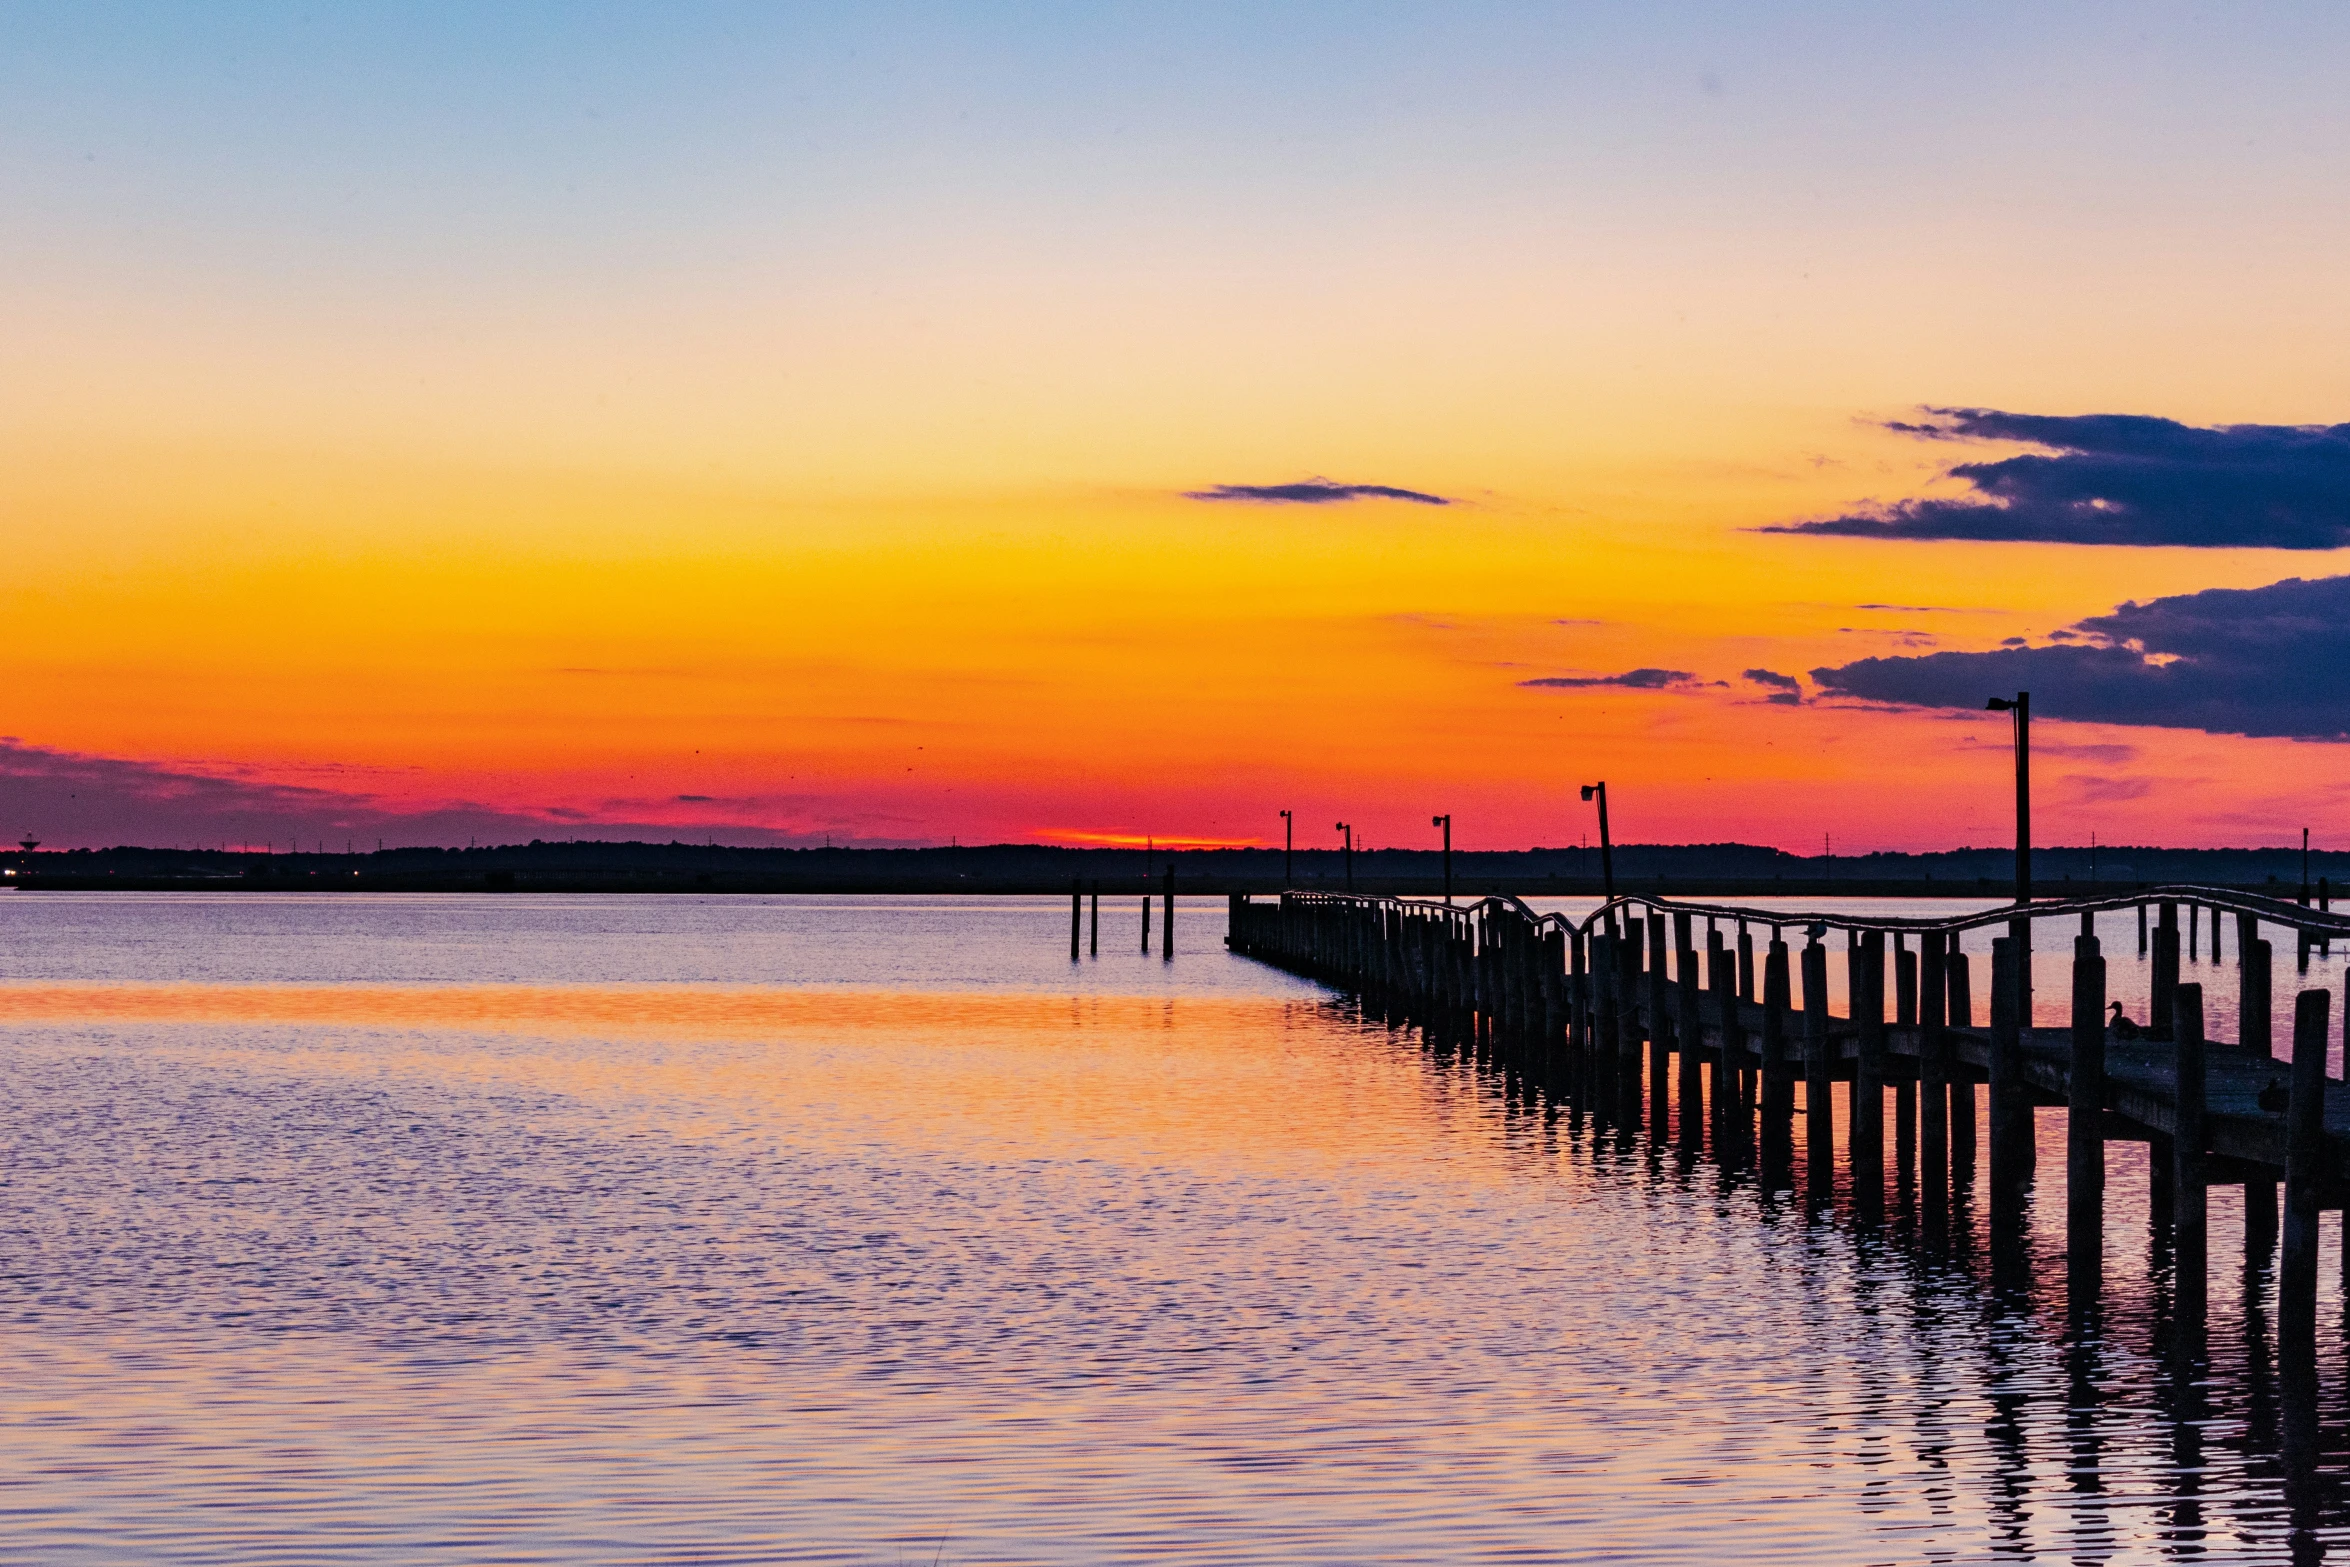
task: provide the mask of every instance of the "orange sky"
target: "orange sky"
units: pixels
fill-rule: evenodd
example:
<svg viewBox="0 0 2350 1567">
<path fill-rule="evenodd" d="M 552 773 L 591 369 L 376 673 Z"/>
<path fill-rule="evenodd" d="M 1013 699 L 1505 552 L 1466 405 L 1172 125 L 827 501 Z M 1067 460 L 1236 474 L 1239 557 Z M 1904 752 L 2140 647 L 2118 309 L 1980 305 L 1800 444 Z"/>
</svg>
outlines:
<svg viewBox="0 0 2350 1567">
<path fill-rule="evenodd" d="M 224 34 L 159 67 L 67 29 L 29 46 L 73 66 L 9 112 L 8 376 L 0 378 L 1 682 L 19 824 L 57 843 L 295 838 L 330 830 L 566 836 L 625 825 L 756 840 L 1279 837 L 1278 809 L 1411 845 L 1448 809 L 1464 847 L 1571 842 L 1590 826 L 1571 786 L 1606 775 L 1621 839 L 1917 848 L 2006 841 L 2002 720 L 1763 701 L 1741 674 L 2040 635 L 2128 599 L 2345 571 L 2336 553 L 1881 542 L 1755 534 L 1754 527 L 1927 492 L 1957 452 L 1873 427 L 1926 403 L 2294 424 L 2345 417 L 2350 331 L 2337 288 L 2346 210 L 2292 178 L 2345 138 L 2317 83 L 2222 59 L 2181 23 L 2144 59 L 2072 80 L 1999 61 L 1998 106 L 1973 101 L 1986 60 L 1883 36 L 1807 64 L 1792 40 L 1639 29 L 1605 46 L 1657 67 L 1572 113 L 1502 68 L 1495 13 L 1432 40 L 1391 25 L 1334 69 L 1372 95 L 1426 49 L 1459 51 L 1467 81 L 1373 114 L 1324 84 L 1302 108 L 1244 71 L 1172 99 L 1149 51 L 1111 54 L 1137 96 L 1124 131 L 1052 68 L 1064 41 L 898 42 L 946 98 L 853 72 L 819 146 L 765 90 L 800 41 L 781 25 L 700 105 L 691 37 L 639 74 L 585 37 L 576 90 L 498 53 L 425 96 L 354 36 L 300 42 L 355 86 L 347 103 L 294 91 L 302 59 L 232 81 Z M 2282 842 L 2336 803 L 2337 747 L 2144 727 L 2043 725 L 2043 841 Z M 1457 504 L 1228 505 L 1182 491 L 1322 477 L 1436 493 Z M 2177 138 L 2158 80 L 2215 128 L 2299 117 L 2301 140 L 2256 156 Z M 162 781 L 92 804 L 24 783 L 67 758 L 126 763 Z M 1689 690 L 1528 689 L 1523 678 L 1690 670 Z M 256 791 L 246 807 L 173 803 L 178 776 Z M 1853 74 L 1922 72 L 1912 105 Z M 634 129 L 582 129 L 590 98 Z"/>
</svg>

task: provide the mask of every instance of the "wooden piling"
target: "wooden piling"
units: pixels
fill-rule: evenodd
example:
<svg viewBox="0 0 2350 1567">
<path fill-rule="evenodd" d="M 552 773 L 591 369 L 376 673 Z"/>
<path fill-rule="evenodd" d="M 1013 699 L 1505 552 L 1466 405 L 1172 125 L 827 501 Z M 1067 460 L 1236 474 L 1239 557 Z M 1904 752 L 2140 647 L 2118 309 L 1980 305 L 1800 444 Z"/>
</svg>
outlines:
<svg viewBox="0 0 2350 1567">
<path fill-rule="evenodd" d="M 1802 955 L 1808 1196 L 1815 1202 L 1828 1200 L 1833 1194 L 1833 1118 L 1830 1088 L 1832 1070 L 1826 949 L 1820 939 L 1825 927 L 1812 926 Z"/>
<path fill-rule="evenodd" d="M 2149 1030 L 2157 1038 L 2169 1037 L 2174 1029 L 2175 992 L 2180 980 L 2179 932 L 2177 926 L 2177 904 L 2165 900 L 2160 906 L 2153 936 L 2150 973 Z"/>
<path fill-rule="evenodd" d="M 1764 960 L 1760 1074 L 1762 1110 L 1759 1140 L 1765 1190 L 1777 1191 L 1791 1180 L 1791 1151 L 1794 1075 L 1790 1058 L 1789 1017 L 1791 1002 L 1790 951 L 1775 926 Z"/>
<path fill-rule="evenodd" d="M 1678 1053 L 1677 1096 L 1680 1142 L 1692 1153 L 1703 1150 L 1702 1029 L 1698 957 L 1693 947 L 1683 946 L 1678 951 L 1675 1038 Z"/>
<path fill-rule="evenodd" d="M 2180 984 L 2174 994 L 2173 1031 L 2175 1108 L 2172 1147 L 2174 1161 L 2173 1242 L 2179 1320 L 2199 1328 L 2205 1313 L 2208 1269 L 2206 1160 L 2206 1089 L 2202 985 Z"/>
<path fill-rule="evenodd" d="M 1670 978 L 1667 960 L 1667 920 L 1661 912 L 1651 911 L 1648 920 L 1649 968 L 1647 978 L 1648 1069 L 1646 1078 L 1651 1131 L 1661 1141 L 1669 1136 L 1669 1069 L 1674 1037 L 1668 995 Z"/>
<path fill-rule="evenodd" d="M 1852 1085 L 1848 1149 L 1855 1204 L 1864 1219 L 1881 1214 L 1885 1178 L 1883 1142 L 1887 1047 L 1885 1011 L 1885 952 L 1883 932 L 1871 929 L 1860 934 L 1855 950 L 1856 962 L 1847 1006 L 1856 1032 L 1856 1061 Z"/>
<path fill-rule="evenodd" d="M 1092 884 L 1090 891 L 1089 920 L 1089 956 L 1099 956 L 1100 919 L 1100 886 L 1098 880 Z"/>
<path fill-rule="evenodd" d="M 1948 1187 L 1948 1125 L 1950 1069 L 1949 1043 L 1944 1024 L 1946 946 L 1951 938 L 1941 931 L 1922 934 L 1916 997 L 1921 1108 L 1919 1182 L 1923 1211 L 1930 1225 L 1939 1223 L 1945 1214 Z"/>
<path fill-rule="evenodd" d="M 1171 961 L 1175 951 L 1175 869 L 1170 865 L 1164 871 L 1164 894 L 1161 947 L 1163 960 Z"/>
<path fill-rule="evenodd" d="M 2093 1297 L 2101 1279 L 2105 1176 L 2104 1156 L 2106 971 L 2097 937 L 2083 934 L 2075 940 L 2071 1018 L 2071 1057 L 2068 1070 L 2067 1195 L 2068 1278 L 2076 1304 Z"/>
<path fill-rule="evenodd" d="M 2323 1121 L 2330 992 L 2308 988 L 2296 996 L 2289 1103 L 2286 1113 L 2286 1192 L 2278 1291 L 2279 1349 L 2289 1354 L 2314 1352 L 2320 1204 L 2324 1179 Z"/>
<path fill-rule="evenodd" d="M 2274 1056 L 2271 995 L 2272 951 L 2270 942 L 2257 936 L 2257 918 L 2247 915 L 2239 917 L 2239 1046 L 2254 1055 Z M 2272 1179 L 2246 1180 L 2243 1194 L 2245 1255 L 2250 1262 L 2264 1263 L 2274 1252 L 2279 1236 L 2278 1184 Z M 2279 1074 L 2278 1087 L 2289 1074 L 2289 1070 Z"/>
<path fill-rule="evenodd" d="M 1746 1140 L 1744 1111 L 1738 1085 L 1745 1055 L 1737 988 L 1737 965 L 1733 951 L 1717 943 L 1709 954 L 1711 991 L 1720 1047 L 1714 1061 L 1712 1084 L 1716 1153 L 1732 1164 L 1742 1159 Z"/>
<path fill-rule="evenodd" d="M 2020 1057 L 2021 969 L 2013 936 L 1994 938 L 1988 1097 L 1990 1125 L 1989 1174 L 1993 1227 L 2021 1222 L 2023 1194 L 2032 1176 L 2032 1111 L 2022 1078 Z"/>
<path fill-rule="evenodd" d="M 1976 1089 L 1971 1073 L 1951 1070 L 1949 1088 L 1949 1154 L 1952 1183 L 1958 1191 L 1970 1187 L 1977 1151 Z M 1956 935 L 1952 935 L 1944 960 L 1948 1027 L 1972 1028 L 1970 956 L 1958 948 Z"/>
<path fill-rule="evenodd" d="M 1081 954 L 1082 896 L 1081 881 L 1072 879 L 1069 943 L 1071 962 L 1079 961 Z"/>
<path fill-rule="evenodd" d="M 1751 1003 L 1757 1000 L 1754 946 L 1751 932 L 1743 921 L 1739 925 L 1737 940 L 1738 962 L 1738 994 L 1742 1002 Z"/>
<path fill-rule="evenodd" d="M 1141 901 L 1141 953 L 1148 956 L 1150 949 L 1152 917 L 1152 901 L 1147 891 Z"/>
</svg>

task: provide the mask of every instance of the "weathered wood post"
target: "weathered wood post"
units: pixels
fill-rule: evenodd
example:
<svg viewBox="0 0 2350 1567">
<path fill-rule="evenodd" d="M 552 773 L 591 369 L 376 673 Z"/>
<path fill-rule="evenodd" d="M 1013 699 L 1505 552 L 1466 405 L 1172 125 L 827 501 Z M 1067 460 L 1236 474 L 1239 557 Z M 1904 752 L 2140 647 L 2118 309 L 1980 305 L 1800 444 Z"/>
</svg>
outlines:
<svg viewBox="0 0 2350 1567">
<path fill-rule="evenodd" d="M 1884 1007 L 1886 962 L 1883 931 L 1871 930 L 1859 934 L 1855 985 L 1849 995 L 1848 1010 L 1856 1031 L 1856 1060 L 1851 1096 L 1851 1123 L 1848 1136 L 1851 1171 L 1856 1207 L 1864 1219 L 1881 1215 L 1884 1189 L 1883 1129 L 1885 1084 L 1888 1048 Z"/>
<path fill-rule="evenodd" d="M 2246 914 L 2239 917 L 2240 1048 L 2255 1055 L 2273 1056 L 2271 944 L 2257 935 L 2257 918 Z M 2263 1261 L 2273 1254 L 2277 1242 L 2279 1221 L 2277 1183 L 2271 1179 L 2244 1183 L 2244 1234 L 2246 1258 Z"/>
<path fill-rule="evenodd" d="M 1100 918 L 1100 887 L 1098 879 L 1091 884 L 1089 908 L 1089 956 L 1099 957 Z M 1246 894 L 1240 894 L 1241 902 L 1246 903 Z"/>
<path fill-rule="evenodd" d="M 1141 901 L 1141 951 L 1145 956 L 1150 952 L 1152 901 L 1147 891 Z M 1284 905 L 1285 911 L 1290 907 L 1285 898 Z"/>
<path fill-rule="evenodd" d="M 1904 1190 L 1913 1190 L 1917 1175 L 1918 1105 L 1921 1079 L 1913 1061 L 1911 1070 L 1901 1071 L 1894 1084 L 1895 1150 L 1894 1161 L 1896 1180 Z M 1894 1024 L 1901 1029 L 1914 1029 L 1918 1022 L 1918 955 L 1907 947 L 1905 935 L 1896 931 L 1892 957 L 1894 977 Z"/>
<path fill-rule="evenodd" d="M 1752 935 L 1745 921 L 1740 921 L 1737 938 L 1738 966 L 1738 993 L 1742 1002 L 1753 1003 L 1757 998 L 1754 947 Z"/>
<path fill-rule="evenodd" d="M 2024 1215 L 2024 1202 L 2033 1167 L 2033 1113 L 2020 1072 L 2020 956 L 2011 936 L 1993 939 L 1993 982 L 1988 1080 L 1990 1131 L 1989 1183 L 1993 1229 L 2000 1234 L 2020 1230 Z"/>
<path fill-rule="evenodd" d="M 1662 913 L 1652 911 L 1649 920 L 1650 969 L 1648 975 L 1648 1072 L 1649 1118 L 1652 1134 L 1661 1142 L 1669 1138 L 1669 1069 L 1674 1040 L 1668 991 L 1670 979 L 1667 958 L 1667 922 Z"/>
<path fill-rule="evenodd" d="M 2076 1307 L 2093 1300 L 2101 1282 L 2105 1176 L 2104 1155 L 2106 973 L 2098 938 L 2086 934 L 2076 937 L 2073 970 L 2070 1057 L 2068 1075 L 2067 1198 L 2068 1287 Z"/>
<path fill-rule="evenodd" d="M 2297 995 L 2291 1061 L 2291 1087 L 2286 1119 L 2287 1164 L 2283 1242 L 2278 1288 L 2280 1352 L 2307 1356 L 2314 1353 L 2321 1189 L 2324 1181 L 2324 1097 L 2331 993 L 2321 989 L 2307 989 Z"/>
<path fill-rule="evenodd" d="M 2177 903 L 2165 900 L 2159 907 L 2152 941 L 2149 1014 L 2149 1030 L 2157 1038 L 2169 1037 L 2174 1025 L 2175 991 L 2180 979 L 2179 936 L 2177 924 Z"/>
<path fill-rule="evenodd" d="M 1762 1112 L 1760 1138 L 1765 1191 L 1777 1191 L 1790 1183 L 1794 1072 L 1789 1056 L 1789 1014 L 1791 1003 L 1790 954 L 1778 928 L 1774 927 L 1764 962 L 1760 1076 Z"/>
<path fill-rule="evenodd" d="M 1175 886 L 1176 874 L 1173 866 L 1169 864 L 1164 873 L 1164 894 L 1161 947 L 1163 960 L 1170 961 L 1175 954 Z"/>
<path fill-rule="evenodd" d="M 2141 958 L 2147 956 L 2149 952 L 2147 906 L 2141 901 L 2135 907 L 2137 927 L 2138 954 Z"/>
<path fill-rule="evenodd" d="M 1944 1024 L 1946 945 L 1953 939 L 1945 932 L 1927 932 L 1922 935 L 1916 993 L 1921 1110 L 1919 1182 L 1924 1214 L 1930 1226 L 1944 1219 L 1949 1188 L 1948 1131 L 1951 1077 L 1949 1043 Z"/>
<path fill-rule="evenodd" d="M 2206 1311 L 2208 1270 L 2206 1150 L 2206 1089 L 2202 985 L 2181 983 L 2174 993 L 2173 1031 L 2175 1116 L 2172 1143 L 2174 1162 L 2174 1256 L 2179 1320 L 2199 1330 Z"/>
<path fill-rule="evenodd" d="M 1692 1154 L 1703 1149 L 1702 1029 L 1698 957 L 1694 947 L 1684 945 L 1677 954 L 1676 1043 L 1679 1052 L 1676 1095 L 1678 1103 L 1680 1141 Z M 1678 929 L 1688 930 L 1685 915 Z"/>
<path fill-rule="evenodd" d="M 1949 1086 L 1949 1156 L 1952 1179 L 1957 1190 L 1971 1187 L 1977 1152 L 1977 1124 L 1975 1086 L 1971 1072 L 1952 1068 Z M 1958 938 L 1953 934 L 1944 961 L 1947 996 L 1946 1026 L 1960 1028 L 1972 1028 L 1970 956 L 1958 948 Z"/>
<path fill-rule="evenodd" d="M 1731 1162 L 1742 1160 L 1747 1141 L 1746 1120 L 1738 1085 L 1745 1051 L 1738 996 L 1735 953 L 1717 942 L 1711 953 L 1711 987 L 1721 1048 L 1715 1059 L 1712 1087 L 1717 1155 Z"/>
<path fill-rule="evenodd" d="M 1069 939 L 1069 953 L 1071 961 L 1079 961 L 1081 954 L 1082 896 L 1080 880 L 1072 878 Z"/>
<path fill-rule="evenodd" d="M 1808 1195 L 1812 1201 L 1827 1201 L 1833 1194 L 1833 1120 L 1830 1084 L 1833 1071 L 1829 1025 L 1827 950 L 1821 940 L 1825 926 L 1810 926 L 1802 959 L 1803 1000 L 1805 1024 L 1805 1077 Z"/>
</svg>

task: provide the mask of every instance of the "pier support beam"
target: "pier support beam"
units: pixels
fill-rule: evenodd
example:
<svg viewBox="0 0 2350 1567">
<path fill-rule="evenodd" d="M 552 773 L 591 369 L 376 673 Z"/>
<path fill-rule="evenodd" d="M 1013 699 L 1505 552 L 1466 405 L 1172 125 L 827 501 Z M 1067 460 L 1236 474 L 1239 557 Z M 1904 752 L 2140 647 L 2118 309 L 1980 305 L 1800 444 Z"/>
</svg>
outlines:
<svg viewBox="0 0 2350 1567">
<path fill-rule="evenodd" d="M 1946 944 L 1952 939 L 1943 932 L 1927 932 L 1921 938 L 1917 1011 L 1921 1113 L 1920 1128 L 1920 1190 L 1923 1215 L 1930 1230 L 1945 1221 L 1950 1178 L 1948 1131 L 1950 1072 L 1949 1046 L 1944 1024 Z"/>
<path fill-rule="evenodd" d="M 1808 1197 L 1816 1203 L 1831 1199 L 1834 1187 L 1833 1158 L 1832 1062 L 1830 1053 L 1827 951 L 1820 939 L 1825 927 L 1812 926 L 1802 956 Z"/>
<path fill-rule="evenodd" d="M 1872 930 L 1860 933 L 1854 951 L 1848 1007 L 1856 1032 L 1856 1063 L 1852 1086 L 1849 1158 L 1856 1211 L 1865 1219 L 1875 1219 L 1882 1214 L 1884 1187 L 1883 1129 L 1887 1041 L 1884 1012 L 1886 963 L 1883 932 Z"/>
<path fill-rule="evenodd" d="M 2199 1339 L 2207 1308 L 2208 1267 L 2205 1150 L 2207 1140 L 2203 997 L 2201 984 L 2179 984 L 2174 991 L 2173 1012 L 2175 1121 L 2172 1145 L 2174 1163 L 2173 1246 L 2178 1321 Z"/>
<path fill-rule="evenodd" d="M 2106 969 L 2097 937 L 2083 934 L 2075 939 L 2071 1018 L 2071 1056 L 2068 1075 L 2067 1204 L 2068 1292 L 2077 1308 L 2093 1302 L 2101 1286 L 2105 1192 L 2104 1117 L 2106 1107 L 2105 1038 Z"/>
<path fill-rule="evenodd" d="M 2297 995 L 2292 1049 L 2290 1098 L 2286 1115 L 2287 1165 L 2283 1243 L 2278 1286 L 2280 1356 L 2290 1363 L 2314 1358 L 2320 1191 L 2323 1179 L 2324 1097 L 2330 993 L 2310 988 Z"/>
</svg>

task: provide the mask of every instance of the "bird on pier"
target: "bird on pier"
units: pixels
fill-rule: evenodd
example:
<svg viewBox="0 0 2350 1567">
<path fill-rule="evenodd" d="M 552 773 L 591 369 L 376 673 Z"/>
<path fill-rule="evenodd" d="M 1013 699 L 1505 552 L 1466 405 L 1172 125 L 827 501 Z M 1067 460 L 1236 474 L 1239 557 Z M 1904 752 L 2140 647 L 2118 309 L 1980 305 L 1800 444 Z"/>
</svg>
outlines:
<svg viewBox="0 0 2350 1567">
<path fill-rule="evenodd" d="M 2130 1040 L 2142 1037 L 2142 1028 L 2125 1014 L 2122 1002 L 2116 1001 L 2110 1004 L 2113 1015 L 2110 1025 L 2110 1033 L 2115 1039 Z"/>
</svg>

